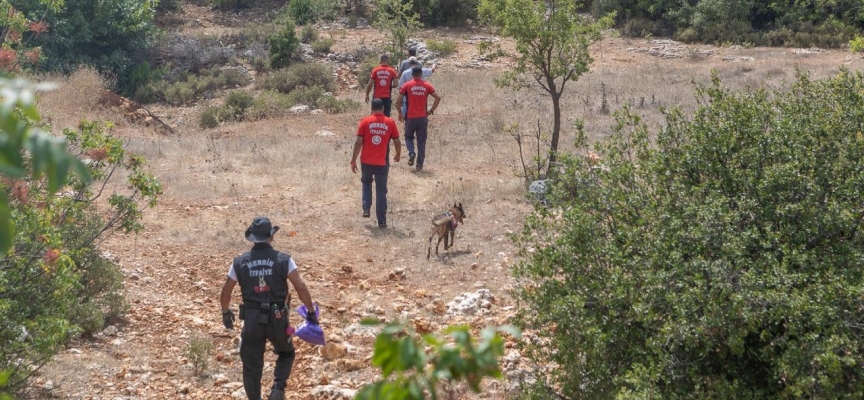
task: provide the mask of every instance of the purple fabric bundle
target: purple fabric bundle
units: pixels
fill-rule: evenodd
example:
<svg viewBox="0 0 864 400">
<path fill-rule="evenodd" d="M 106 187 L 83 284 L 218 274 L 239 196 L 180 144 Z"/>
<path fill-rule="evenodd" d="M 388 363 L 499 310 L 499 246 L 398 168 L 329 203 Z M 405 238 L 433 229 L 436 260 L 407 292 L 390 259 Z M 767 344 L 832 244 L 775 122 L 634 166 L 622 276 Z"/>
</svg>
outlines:
<svg viewBox="0 0 864 400">
<path fill-rule="evenodd" d="M 325 336 L 322 329 L 319 325 L 313 324 L 305 320 L 308 311 L 305 305 L 302 305 L 297 308 L 297 312 L 304 318 L 304 322 L 302 322 L 295 332 L 295 336 L 311 344 L 321 346 L 325 345 Z M 320 310 L 316 302 L 314 311 L 317 318 L 320 314 Z"/>
</svg>

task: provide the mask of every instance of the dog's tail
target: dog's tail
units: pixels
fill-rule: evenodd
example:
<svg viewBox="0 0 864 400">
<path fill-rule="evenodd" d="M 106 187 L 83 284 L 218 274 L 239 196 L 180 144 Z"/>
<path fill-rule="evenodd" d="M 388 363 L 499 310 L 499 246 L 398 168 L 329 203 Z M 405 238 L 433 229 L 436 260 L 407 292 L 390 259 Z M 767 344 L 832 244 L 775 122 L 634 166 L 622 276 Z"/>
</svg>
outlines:
<svg viewBox="0 0 864 400">
<path fill-rule="evenodd" d="M 433 226 L 438 226 L 447 223 L 449 223 L 453 217 L 453 215 L 449 213 L 448 213 L 437 215 L 433 218 L 432 222 Z"/>
</svg>

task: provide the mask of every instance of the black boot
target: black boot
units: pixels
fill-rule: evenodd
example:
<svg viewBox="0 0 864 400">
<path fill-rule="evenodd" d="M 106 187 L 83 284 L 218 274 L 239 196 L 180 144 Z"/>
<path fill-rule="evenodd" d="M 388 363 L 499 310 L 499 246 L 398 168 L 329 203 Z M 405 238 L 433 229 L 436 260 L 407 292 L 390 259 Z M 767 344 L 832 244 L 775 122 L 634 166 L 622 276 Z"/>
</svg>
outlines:
<svg viewBox="0 0 864 400">
<path fill-rule="evenodd" d="M 284 394 L 284 389 L 280 389 L 275 387 L 271 390 L 268 400 L 283 400 L 285 399 Z"/>
</svg>

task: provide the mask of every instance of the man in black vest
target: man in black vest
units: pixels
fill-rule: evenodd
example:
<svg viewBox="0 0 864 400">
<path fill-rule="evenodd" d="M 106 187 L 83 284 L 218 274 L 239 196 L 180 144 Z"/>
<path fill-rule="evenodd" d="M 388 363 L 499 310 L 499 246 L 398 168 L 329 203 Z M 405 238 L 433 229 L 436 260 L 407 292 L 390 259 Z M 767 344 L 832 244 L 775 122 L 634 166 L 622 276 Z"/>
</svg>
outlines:
<svg viewBox="0 0 864 400">
<path fill-rule="evenodd" d="M 245 321 L 241 336 L 240 356 L 243 364 L 243 378 L 244 388 L 249 400 L 261 400 L 261 380 L 263 371 L 265 346 L 267 339 L 271 342 L 278 357 L 274 372 L 274 384 L 268 400 L 284 400 L 284 391 L 295 357 L 295 351 L 291 338 L 286 332 L 290 302 L 287 281 L 291 282 L 304 305 L 310 310 L 314 310 L 310 293 L 290 255 L 275 250 L 271 245 L 275 233 L 279 230 L 279 226 L 273 226 L 267 217 L 256 217 L 246 232 L 246 239 L 255 243 L 251 250 L 239 256 L 233 260 L 221 292 L 220 300 L 224 325 L 228 329 L 233 329 L 234 315 L 229 307 L 234 287 L 239 283 L 243 301 L 240 307 L 240 319 Z M 319 324 L 314 314 L 307 316 L 307 321 Z"/>
</svg>

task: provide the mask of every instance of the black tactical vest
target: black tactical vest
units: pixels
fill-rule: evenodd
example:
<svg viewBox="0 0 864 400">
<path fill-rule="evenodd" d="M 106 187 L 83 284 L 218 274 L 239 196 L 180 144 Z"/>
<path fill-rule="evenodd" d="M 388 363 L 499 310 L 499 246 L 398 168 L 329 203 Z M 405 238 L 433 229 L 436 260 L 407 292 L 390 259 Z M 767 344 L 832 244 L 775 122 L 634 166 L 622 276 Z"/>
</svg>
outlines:
<svg viewBox="0 0 864 400">
<path fill-rule="evenodd" d="M 243 254 L 234 259 L 233 264 L 241 291 L 244 303 L 251 304 L 263 303 L 284 304 L 287 296 L 287 277 L 289 266 L 290 255 L 276 251 L 268 243 L 259 243 L 254 246 L 251 251 Z"/>
</svg>

